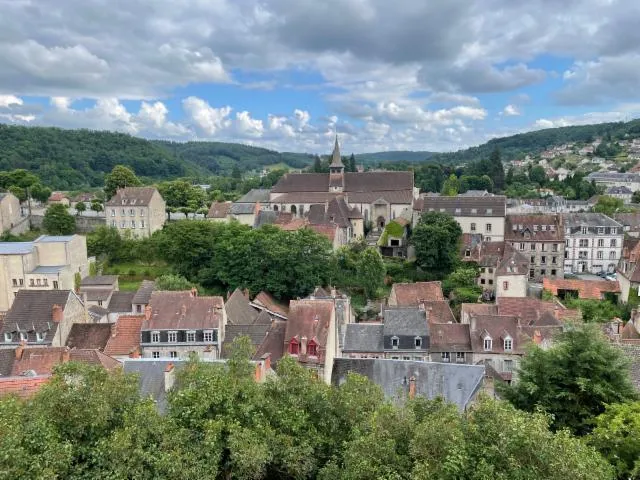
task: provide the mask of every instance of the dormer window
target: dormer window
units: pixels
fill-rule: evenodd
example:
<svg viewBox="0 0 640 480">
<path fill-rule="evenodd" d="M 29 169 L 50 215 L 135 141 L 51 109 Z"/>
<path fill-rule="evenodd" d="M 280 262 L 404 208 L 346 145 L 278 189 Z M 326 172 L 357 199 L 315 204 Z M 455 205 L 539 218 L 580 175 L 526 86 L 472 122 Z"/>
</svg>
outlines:
<svg viewBox="0 0 640 480">
<path fill-rule="evenodd" d="M 168 342 L 172 343 L 176 343 L 177 341 L 177 331 L 169 331 L 168 334 Z"/>
<path fill-rule="evenodd" d="M 209 342 L 209 343 L 214 341 L 214 334 L 213 330 L 205 330 L 203 333 L 203 338 L 204 342 Z"/>
<path fill-rule="evenodd" d="M 472 214 L 477 214 L 477 210 L 476 208 L 472 208 L 471 211 Z"/>
<path fill-rule="evenodd" d="M 492 339 L 489 337 L 485 337 L 483 343 L 485 352 L 486 351 L 491 351 L 492 349 Z"/>
<path fill-rule="evenodd" d="M 12 341 L 12 337 L 13 337 L 12 333 L 8 332 L 7 331 L 4 335 L 4 341 L 8 343 Z"/>
<path fill-rule="evenodd" d="M 307 354 L 310 356 L 317 356 L 317 344 L 312 340 L 308 342 L 307 349 Z"/>
<path fill-rule="evenodd" d="M 298 355 L 299 353 L 299 345 L 298 341 L 294 338 L 290 341 L 289 346 L 289 354 L 292 355 Z"/>
<path fill-rule="evenodd" d="M 504 340 L 504 350 L 509 352 L 512 351 L 513 346 L 512 343 L 512 338 L 510 337 L 506 337 Z"/>
<path fill-rule="evenodd" d="M 456 208 L 455 211 L 456 214 L 460 214 L 461 212 L 461 208 Z"/>
<path fill-rule="evenodd" d="M 25 332 L 20 332 L 20 340 L 23 341 L 27 341 L 27 333 Z"/>
<path fill-rule="evenodd" d="M 391 344 L 393 349 L 398 349 L 399 345 L 399 338 L 395 336 L 391 338 Z"/>
<path fill-rule="evenodd" d="M 187 331 L 186 336 L 187 343 L 188 342 L 195 342 L 196 340 L 196 332 L 194 331 Z"/>
<path fill-rule="evenodd" d="M 158 331 L 153 331 L 151 334 L 151 342 L 154 343 L 159 343 L 160 341 L 160 332 Z"/>
<path fill-rule="evenodd" d="M 588 230 L 587 227 L 583 226 L 582 228 L 581 226 L 581 233 L 584 235 L 586 235 Z"/>
<path fill-rule="evenodd" d="M 46 335 L 44 332 L 36 332 L 36 340 L 38 343 L 43 342 Z"/>
<path fill-rule="evenodd" d="M 422 338 L 418 336 L 417 335 L 414 339 L 415 348 L 418 349 L 422 348 Z"/>
<path fill-rule="evenodd" d="M 493 212 L 494 211 L 490 208 L 488 208 L 487 210 L 486 208 L 486 213 L 487 215 L 491 215 Z"/>
</svg>

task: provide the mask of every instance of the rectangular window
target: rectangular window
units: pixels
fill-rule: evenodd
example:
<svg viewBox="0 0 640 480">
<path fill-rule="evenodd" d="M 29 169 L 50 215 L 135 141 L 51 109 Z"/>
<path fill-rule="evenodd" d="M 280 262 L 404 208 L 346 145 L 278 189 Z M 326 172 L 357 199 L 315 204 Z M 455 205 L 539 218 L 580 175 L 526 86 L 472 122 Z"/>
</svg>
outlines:
<svg viewBox="0 0 640 480">
<path fill-rule="evenodd" d="M 616 248 L 617 246 L 617 240 L 615 239 L 611 239 L 610 242 L 610 248 Z"/>
<path fill-rule="evenodd" d="M 493 268 L 488 268 L 488 272 L 489 274 L 493 274 L 494 272 L 493 273 Z"/>
<path fill-rule="evenodd" d="M 530 249 L 531 251 L 535 251 L 536 250 L 536 246 L 535 243 L 531 243 L 530 245 Z"/>
<path fill-rule="evenodd" d="M 581 233 L 584 235 L 585 235 L 589 232 L 588 231 L 587 227 L 582 227 L 581 229 Z"/>
<path fill-rule="evenodd" d="M 121 228 L 125 228 L 125 222 L 123 219 L 121 222 Z"/>
<path fill-rule="evenodd" d="M 98 306 L 102 306 L 103 305 L 103 301 L 102 300 L 98 300 Z"/>
<path fill-rule="evenodd" d="M 116 213 L 115 209 L 111 209 L 111 216 L 114 217 L 115 217 Z"/>
<path fill-rule="evenodd" d="M 213 332 L 211 331 L 204 331 L 203 336 L 204 341 L 207 342 L 213 342 Z"/>
<path fill-rule="evenodd" d="M 487 223 L 486 226 L 486 232 L 488 232 L 488 233 L 492 231 L 492 225 L 489 223 Z"/>
<path fill-rule="evenodd" d="M 492 350 L 492 339 L 488 338 L 485 338 L 484 341 L 484 349 L 485 351 L 489 351 Z"/>
<path fill-rule="evenodd" d="M 124 216 L 126 215 L 126 213 L 125 209 L 122 209 L 121 211 L 121 215 Z"/>
<path fill-rule="evenodd" d="M 589 242 L 588 239 L 580 239 L 579 242 L 579 247 L 584 248 L 589 246 Z"/>
<path fill-rule="evenodd" d="M 472 232 L 476 231 L 476 223 L 471 223 L 470 228 L 470 229 Z"/>
<path fill-rule="evenodd" d="M 160 333 L 157 331 L 155 331 L 151 333 L 151 342 L 154 343 L 159 343 L 160 341 Z"/>
<path fill-rule="evenodd" d="M 42 332 L 36 332 L 36 341 L 40 343 L 41 342 L 43 342 L 46 335 L 46 333 Z"/>
<path fill-rule="evenodd" d="M 415 348 L 421 348 L 422 346 L 422 338 L 418 337 L 414 338 Z"/>
<path fill-rule="evenodd" d="M 25 332 L 20 332 L 20 340 L 23 341 L 27 341 L 28 337 L 27 333 Z"/>
<path fill-rule="evenodd" d="M 483 277 L 480 281 L 480 282 L 483 286 L 486 282 L 486 281 Z"/>
<path fill-rule="evenodd" d="M 493 281 L 492 279 L 488 279 L 488 283 L 489 285 L 493 285 Z"/>
<path fill-rule="evenodd" d="M 142 305 L 136 305 L 136 312 L 138 313 L 142 313 Z"/>
<path fill-rule="evenodd" d="M 520 243 L 519 248 L 520 250 L 524 250 L 525 249 L 525 245 L 524 243 Z"/>
<path fill-rule="evenodd" d="M 546 244 L 542 243 L 541 246 L 541 251 L 544 251 L 542 252 L 546 251 Z"/>
<path fill-rule="evenodd" d="M 136 228 L 136 224 L 135 220 L 132 220 L 131 223 L 131 228 Z"/>
<path fill-rule="evenodd" d="M 442 352 L 441 354 L 441 358 L 442 362 L 449 363 L 450 361 L 450 353 L 448 352 Z"/>
<path fill-rule="evenodd" d="M 168 342 L 172 343 L 176 343 L 177 341 L 177 331 L 169 331 L 168 334 Z"/>
<path fill-rule="evenodd" d="M 531 264 L 535 264 L 535 257 L 533 256 L 530 257 L 530 262 Z"/>
<path fill-rule="evenodd" d="M 19 280 L 19 284 L 20 286 L 24 286 L 24 279 L 20 278 Z"/>
<path fill-rule="evenodd" d="M 157 359 L 161 358 L 160 357 L 160 353 L 157 351 L 153 351 L 152 354 L 152 358 Z"/>
<path fill-rule="evenodd" d="M 503 290 L 507 291 L 509 288 L 509 283 L 508 281 L 504 281 L 503 284 Z"/>
<path fill-rule="evenodd" d="M 461 208 L 456 208 L 455 211 L 456 214 L 460 214 L 461 212 Z"/>
<path fill-rule="evenodd" d="M 58 288 L 59 290 L 59 282 L 55 280 L 53 282 L 53 289 L 57 290 Z"/>
<path fill-rule="evenodd" d="M 406 361 L 410 361 L 411 359 L 411 357 L 409 356 L 403 356 L 403 360 Z"/>
<path fill-rule="evenodd" d="M 463 352 L 457 352 L 456 355 L 456 362 L 459 363 L 464 363 L 465 359 L 465 353 Z"/>
<path fill-rule="evenodd" d="M 598 239 L 598 247 L 604 247 L 604 239 Z"/>
<path fill-rule="evenodd" d="M 554 269 L 551 270 L 551 275 L 555 276 L 556 274 L 556 270 Z"/>
<path fill-rule="evenodd" d="M 616 253 L 617 252 L 614 251 L 610 252 L 609 257 L 610 260 L 615 260 L 616 258 Z"/>
<path fill-rule="evenodd" d="M 546 264 L 546 256 L 541 256 L 541 264 Z"/>
<path fill-rule="evenodd" d="M 14 287 L 17 287 L 18 285 L 17 279 L 12 279 L 12 283 Z"/>
<path fill-rule="evenodd" d="M 586 251 L 579 251 L 578 254 L 578 258 L 581 259 L 587 259 L 588 257 L 588 252 Z"/>
<path fill-rule="evenodd" d="M 542 276 L 546 275 L 546 271 L 545 269 L 541 269 L 541 273 L 540 271 L 541 276 Z"/>
<path fill-rule="evenodd" d="M 30 279 L 30 283 L 29 283 L 31 287 L 34 287 L 35 286 L 35 282 L 34 279 Z"/>
<path fill-rule="evenodd" d="M 486 209 L 486 214 L 488 215 L 492 215 L 493 212 L 491 208 L 487 208 L 489 209 Z"/>
<path fill-rule="evenodd" d="M 146 221 L 142 220 L 140 222 L 140 228 L 145 228 L 145 222 Z"/>
<path fill-rule="evenodd" d="M 113 227 L 117 227 L 116 221 L 114 220 L 111 221 L 111 226 Z"/>
<path fill-rule="evenodd" d="M 11 342 L 12 340 L 12 334 L 7 332 L 7 333 L 4 334 L 4 341 L 7 342 Z"/>
<path fill-rule="evenodd" d="M 145 210 L 141 208 L 139 211 L 139 215 L 142 216 L 146 215 L 145 214 Z"/>
<path fill-rule="evenodd" d="M 602 251 L 598 251 L 597 254 L 597 259 L 603 259 L 603 253 Z"/>
<path fill-rule="evenodd" d="M 511 351 L 512 349 L 512 339 L 508 338 L 504 340 L 504 350 L 507 351 Z"/>
<path fill-rule="evenodd" d="M 513 360 L 504 360 L 504 372 L 509 373 L 513 372 Z"/>
<path fill-rule="evenodd" d="M 177 358 L 178 356 L 178 355 L 177 351 L 170 351 L 170 358 Z"/>
<path fill-rule="evenodd" d="M 598 227 L 597 232 L 597 233 L 601 235 L 604 234 L 605 230 L 603 227 Z"/>
<path fill-rule="evenodd" d="M 557 262 L 557 258 L 558 257 L 554 256 L 552 258 L 552 264 L 556 264 Z"/>
<path fill-rule="evenodd" d="M 391 341 L 392 347 L 392 348 L 397 349 L 399 345 L 399 339 L 396 337 L 392 337 Z"/>
<path fill-rule="evenodd" d="M 552 246 L 552 250 L 553 252 L 557 252 L 558 250 L 558 244 L 553 244 Z"/>
<path fill-rule="evenodd" d="M 130 209 L 130 213 L 129 211 L 130 216 L 135 216 L 135 211 L 134 209 Z"/>
<path fill-rule="evenodd" d="M 534 278 L 535 274 L 535 273 L 534 269 L 530 269 L 529 273 L 529 277 L 532 278 Z"/>
<path fill-rule="evenodd" d="M 187 342 L 195 342 L 196 340 L 196 335 L 195 331 L 188 331 L 186 334 L 186 335 Z"/>
<path fill-rule="evenodd" d="M 476 208 L 472 208 L 471 211 L 472 214 L 477 214 L 477 210 Z"/>
<path fill-rule="evenodd" d="M 485 242 L 491 242 L 491 237 L 485 236 L 484 239 Z"/>
</svg>

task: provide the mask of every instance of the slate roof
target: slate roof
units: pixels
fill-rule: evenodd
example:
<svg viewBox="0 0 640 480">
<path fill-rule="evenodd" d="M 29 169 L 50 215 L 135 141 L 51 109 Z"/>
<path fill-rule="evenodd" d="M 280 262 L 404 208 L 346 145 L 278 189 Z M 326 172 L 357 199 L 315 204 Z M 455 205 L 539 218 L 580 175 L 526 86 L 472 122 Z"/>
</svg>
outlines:
<svg viewBox="0 0 640 480">
<path fill-rule="evenodd" d="M 254 228 L 259 228 L 264 225 L 270 225 L 275 223 L 278 216 L 281 212 L 277 212 L 268 210 L 260 210 L 256 216 L 254 224 Z"/>
<path fill-rule="evenodd" d="M 74 323 L 67 338 L 66 346 L 70 348 L 85 349 L 94 349 L 103 350 L 111 336 L 111 331 L 112 325 L 107 323 L 92 323 L 82 324 Z"/>
<path fill-rule="evenodd" d="M 507 215 L 505 221 L 505 240 L 516 242 L 524 241 L 533 242 L 564 242 L 564 230 L 560 221 L 561 217 L 554 215 Z M 541 226 L 545 226 L 545 230 L 542 230 Z M 554 228 L 551 231 L 550 227 Z"/>
<path fill-rule="evenodd" d="M 140 286 L 136 292 L 132 299 L 132 304 L 148 304 L 152 293 L 155 289 L 155 282 L 150 280 L 143 280 Z"/>
<path fill-rule="evenodd" d="M 425 310 L 415 307 L 397 307 L 385 309 L 383 313 L 384 319 L 384 336 L 428 336 L 429 332 L 429 328 Z"/>
<path fill-rule="evenodd" d="M 114 286 L 118 281 L 118 275 L 98 275 L 96 276 L 88 276 L 82 279 L 79 287 L 90 286 L 90 287 L 97 286 Z"/>
<path fill-rule="evenodd" d="M 136 294 L 135 292 L 115 291 L 112 295 L 108 305 L 109 312 L 114 313 L 131 313 L 133 300 Z"/>
<path fill-rule="evenodd" d="M 3 349 L 0 349 L 0 378 L 10 376 L 13 368 L 13 364 L 15 360 L 15 348 L 7 348 Z"/>
<path fill-rule="evenodd" d="M 88 312 L 91 317 L 92 321 L 97 322 L 98 322 L 109 313 L 109 310 L 103 307 L 96 305 L 90 305 L 92 306 L 88 306 Z"/>
<path fill-rule="evenodd" d="M 380 323 L 350 323 L 345 325 L 345 330 L 344 341 L 342 350 L 346 353 L 353 352 L 382 353 L 384 350 L 384 344 L 383 339 L 384 325 Z"/>
<path fill-rule="evenodd" d="M 508 275 L 525 275 L 528 273 L 529 265 L 529 261 L 524 255 L 512 248 L 509 244 L 505 244 L 505 250 L 503 256 L 496 269 L 496 274 L 501 276 Z"/>
<path fill-rule="evenodd" d="M 640 213 L 619 213 L 612 215 L 615 220 L 623 225 L 631 227 L 636 227 L 640 226 Z"/>
<path fill-rule="evenodd" d="M 278 314 L 282 316 L 287 317 L 289 313 L 289 307 L 279 302 L 270 294 L 268 292 L 262 291 L 254 298 L 253 303 L 263 307 L 270 311 Z"/>
<path fill-rule="evenodd" d="M 128 187 L 124 188 L 118 189 L 114 196 L 104 204 L 107 206 L 148 206 L 153 196 L 157 189 L 152 187 Z"/>
<path fill-rule="evenodd" d="M 271 363 L 276 363 L 284 354 L 284 348 L 287 323 L 286 321 L 278 320 L 274 320 L 267 331 L 264 339 L 254 354 L 254 359 L 259 359 L 266 354 L 271 354 Z"/>
<path fill-rule="evenodd" d="M 362 219 L 362 215 L 357 208 L 352 208 L 345 202 L 344 197 L 338 197 L 333 199 L 326 204 L 317 204 L 311 205 L 307 214 L 307 218 L 311 224 L 319 224 L 334 223 L 343 228 L 351 226 L 351 219 Z"/>
<path fill-rule="evenodd" d="M 396 302 L 398 306 L 416 306 L 423 301 L 441 301 L 445 299 L 442 291 L 441 282 L 437 281 L 431 282 L 403 283 L 393 283 L 391 297 L 395 293 Z"/>
<path fill-rule="evenodd" d="M 253 323 L 258 316 L 259 312 L 251 306 L 249 300 L 239 288 L 237 288 L 227 300 L 225 304 L 225 308 L 227 316 L 228 325 L 249 325 Z"/>
<path fill-rule="evenodd" d="M 413 172 L 347 172 L 344 175 L 344 192 L 379 192 L 403 190 L 413 190 Z M 308 192 L 329 192 L 329 174 L 317 173 L 286 173 L 278 182 L 271 191 L 275 193 Z"/>
<path fill-rule="evenodd" d="M 366 377 L 374 383 L 381 386 L 386 398 L 391 400 L 402 401 L 408 397 L 409 381 L 414 378 L 416 395 L 432 399 L 440 397 L 446 401 L 455 404 L 460 411 L 465 410 L 474 399 L 482 384 L 485 373 L 484 365 L 451 364 L 436 362 L 409 361 L 382 359 L 363 359 L 335 358 L 332 373 L 332 384 L 337 386 L 343 384 L 349 372 L 357 373 Z"/>
<path fill-rule="evenodd" d="M 219 328 L 224 302 L 221 296 L 194 296 L 190 291 L 154 291 L 151 296 L 150 303 L 152 310 L 151 317 L 143 323 L 142 330 L 170 330 L 191 329 L 198 330 Z"/>
<path fill-rule="evenodd" d="M 225 328 L 225 337 L 222 350 L 224 357 L 228 356 L 230 347 L 236 337 L 247 336 L 256 350 L 262 343 L 265 339 L 268 332 L 271 326 L 270 322 L 269 324 L 255 324 L 233 325 L 227 325 Z"/>
<path fill-rule="evenodd" d="M 0 242 L 0 255 L 25 255 L 32 252 L 34 247 L 34 242 Z"/>
<path fill-rule="evenodd" d="M 471 344 L 469 324 L 450 323 L 446 324 L 430 324 L 430 352 L 470 352 L 472 348 Z"/>
<path fill-rule="evenodd" d="M 95 288 L 85 289 L 80 288 L 81 296 L 86 295 L 88 301 L 104 301 L 108 300 L 110 296 L 114 293 L 114 290 L 110 288 L 102 289 Z"/>
<path fill-rule="evenodd" d="M 235 203 L 268 203 L 270 198 L 270 189 L 252 189 L 237 200 Z"/>
<path fill-rule="evenodd" d="M 104 349 L 104 353 L 111 356 L 123 356 L 139 350 L 141 337 L 140 336 L 141 329 L 144 319 L 144 315 L 123 315 L 118 318 L 107 343 Z"/>
<path fill-rule="evenodd" d="M 233 215 L 248 214 L 252 214 L 256 213 L 257 203 L 232 203 L 229 213 Z"/>
<path fill-rule="evenodd" d="M 621 227 L 622 225 L 606 215 L 602 213 L 571 213 L 569 214 L 563 214 L 563 220 L 566 228 L 578 228 L 583 226 L 592 227 Z"/>
<path fill-rule="evenodd" d="M 423 197 L 415 204 L 415 208 L 423 212 L 432 211 L 438 212 L 443 211 L 454 216 L 489 217 L 504 217 L 506 212 L 506 197 L 502 195 L 473 197 L 457 195 L 459 196 L 440 196 L 436 197 L 432 196 Z"/>
<path fill-rule="evenodd" d="M 51 343 L 59 325 L 52 318 L 53 305 L 58 305 L 64 309 L 73 293 L 68 290 L 22 290 L 18 291 L 11 308 L 6 314 L 0 334 L 10 333 L 14 334 L 14 341 L 18 343 L 17 331 L 27 332 L 27 342 L 36 342 L 36 332 L 42 333 L 46 332 L 43 344 Z"/>
<path fill-rule="evenodd" d="M 226 202 L 214 202 L 212 203 L 208 212 L 206 216 L 208 218 L 226 218 L 231 208 L 232 202 L 228 201 Z"/>
<path fill-rule="evenodd" d="M 184 367 L 185 361 L 175 359 L 167 360 L 133 359 L 126 359 L 123 363 L 123 368 L 125 373 L 132 373 L 138 375 L 140 395 L 145 398 L 151 397 L 156 403 L 157 408 L 161 412 L 165 412 L 167 405 L 165 386 L 165 372 L 170 363 L 177 369 Z"/>
<path fill-rule="evenodd" d="M 625 186 L 612 186 L 608 188 L 607 189 L 605 193 L 605 194 L 609 195 L 618 194 L 625 194 L 632 195 L 633 191 L 627 187 Z"/>
</svg>

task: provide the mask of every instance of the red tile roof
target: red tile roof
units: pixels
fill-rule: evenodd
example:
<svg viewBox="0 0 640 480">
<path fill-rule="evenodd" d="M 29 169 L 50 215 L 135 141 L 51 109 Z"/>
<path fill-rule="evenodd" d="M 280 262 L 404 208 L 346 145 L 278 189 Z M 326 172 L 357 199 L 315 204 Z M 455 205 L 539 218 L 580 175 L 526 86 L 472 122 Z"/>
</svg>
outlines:
<svg viewBox="0 0 640 480">
<path fill-rule="evenodd" d="M 554 295 L 558 295 L 558 290 L 566 290 L 577 291 L 580 299 L 587 299 L 600 300 L 604 298 L 604 293 L 620 293 L 620 287 L 618 281 L 597 280 L 559 279 L 555 279 L 543 278 L 543 288 Z"/>
<path fill-rule="evenodd" d="M 441 282 L 437 281 L 431 282 L 405 283 L 397 283 L 392 286 L 391 298 L 395 296 L 397 306 L 416 306 L 423 301 L 443 301 L 444 297 L 441 286 Z"/>
<path fill-rule="evenodd" d="M 0 378 L 0 397 L 7 395 L 14 394 L 22 398 L 27 398 L 33 395 L 40 389 L 42 385 L 49 381 L 51 377 L 50 375 L 43 375 L 41 376 L 20 376 L 4 377 Z"/>
<path fill-rule="evenodd" d="M 437 323 L 444 324 L 456 321 L 448 301 L 443 300 L 441 301 L 427 301 L 421 302 L 424 306 L 427 312 L 429 323 Z"/>
<path fill-rule="evenodd" d="M 53 192 L 50 196 L 48 200 L 49 202 L 54 201 L 60 201 L 67 198 L 67 196 L 65 193 L 61 192 Z"/>
<path fill-rule="evenodd" d="M 267 292 L 262 291 L 254 298 L 253 302 L 273 312 L 281 315 L 285 317 L 289 316 L 289 307 L 278 302 L 272 295 Z"/>
<path fill-rule="evenodd" d="M 436 352 L 440 352 L 444 351 L 449 352 L 467 352 L 471 351 L 470 329 L 469 324 L 450 323 L 452 324 L 431 324 L 430 329 L 430 350 Z"/>
<path fill-rule="evenodd" d="M 290 302 L 289 310 L 289 316 L 287 321 L 284 341 L 286 346 L 294 338 L 300 343 L 305 337 L 307 341 L 313 340 L 318 346 L 318 354 L 317 359 L 305 358 L 300 354 L 299 360 L 316 362 L 321 361 L 327 341 L 328 333 L 334 313 L 335 306 L 333 300 L 314 300 L 306 299 L 304 300 L 296 300 Z"/>
<path fill-rule="evenodd" d="M 546 312 L 551 312 L 558 320 L 581 320 L 581 314 L 579 310 L 568 309 L 560 304 L 555 302 L 549 302 L 529 297 L 522 298 L 510 297 L 500 297 L 496 299 L 496 303 L 499 315 L 511 315 L 520 317 L 523 325 L 534 325 L 543 318 Z"/>
<path fill-rule="evenodd" d="M 139 350 L 140 346 L 140 335 L 142 324 L 144 320 L 144 315 L 125 315 L 119 317 L 113 328 L 111 336 L 106 345 L 104 351 L 105 354 L 111 356 L 123 356 Z"/>
<path fill-rule="evenodd" d="M 107 369 L 111 369 L 121 365 L 118 361 L 94 349 L 70 349 L 66 347 L 44 347 L 24 348 L 20 354 L 20 346 L 16 351 L 16 358 L 13 365 L 12 375 L 17 376 L 22 375 L 26 372 L 32 371 L 39 375 L 50 375 L 56 365 L 70 361 L 77 361 L 102 366 Z"/>
<path fill-rule="evenodd" d="M 222 317 L 222 310 L 224 306 L 224 299 L 219 296 L 198 296 L 189 291 L 154 291 L 150 297 L 151 317 L 143 323 L 142 330 L 167 329 L 193 329 L 197 330 L 214 328 L 218 328 Z"/>
</svg>

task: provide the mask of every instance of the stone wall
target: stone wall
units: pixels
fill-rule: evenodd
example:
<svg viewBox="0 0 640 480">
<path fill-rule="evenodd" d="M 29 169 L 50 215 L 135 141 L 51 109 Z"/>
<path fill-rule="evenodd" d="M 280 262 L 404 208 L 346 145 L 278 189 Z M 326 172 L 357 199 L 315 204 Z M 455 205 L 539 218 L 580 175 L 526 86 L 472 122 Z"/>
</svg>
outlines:
<svg viewBox="0 0 640 480">
<path fill-rule="evenodd" d="M 79 215 L 81 216 L 76 216 L 76 233 L 88 233 L 96 229 L 97 227 L 106 225 L 106 221 L 104 216 L 83 216 Z M 45 215 L 39 215 L 35 214 L 31 216 L 33 228 L 42 228 L 43 220 Z"/>
</svg>

